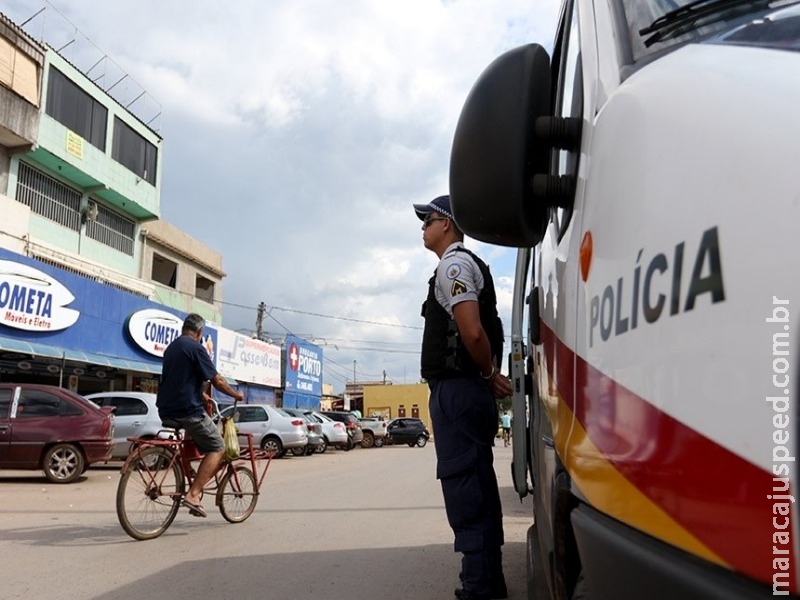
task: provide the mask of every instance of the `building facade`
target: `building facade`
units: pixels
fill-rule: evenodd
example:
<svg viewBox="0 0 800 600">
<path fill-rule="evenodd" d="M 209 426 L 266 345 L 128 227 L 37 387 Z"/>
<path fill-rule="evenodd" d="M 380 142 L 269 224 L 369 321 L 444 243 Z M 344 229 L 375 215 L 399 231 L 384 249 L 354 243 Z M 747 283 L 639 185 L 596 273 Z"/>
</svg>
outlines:
<svg viewBox="0 0 800 600">
<path fill-rule="evenodd" d="M 412 417 L 421 419 L 431 429 L 432 425 L 428 406 L 429 394 L 429 389 L 426 383 L 398 385 L 364 385 L 363 390 L 363 415 L 368 416 L 380 416 L 388 420 L 399 417 Z"/>
<path fill-rule="evenodd" d="M 4 16 L 0 15 L 0 378 L 54 383 L 87 393 L 107 389 L 155 389 L 161 363 L 160 354 L 187 312 L 198 312 L 213 324 L 221 322 L 222 256 L 161 219 L 162 137 L 51 47 L 38 42 Z M 208 327 L 210 352 L 215 343 L 216 327 Z"/>
</svg>

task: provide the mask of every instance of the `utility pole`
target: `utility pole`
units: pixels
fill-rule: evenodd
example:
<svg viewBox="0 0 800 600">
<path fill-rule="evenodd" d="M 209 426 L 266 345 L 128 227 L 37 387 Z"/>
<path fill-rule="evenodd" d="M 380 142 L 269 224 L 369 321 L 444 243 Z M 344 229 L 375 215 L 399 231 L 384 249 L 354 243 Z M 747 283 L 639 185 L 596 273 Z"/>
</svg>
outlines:
<svg viewBox="0 0 800 600">
<path fill-rule="evenodd" d="M 383 370 L 383 385 L 386 385 L 386 372 L 387 371 Z"/>
<path fill-rule="evenodd" d="M 266 304 L 262 301 L 258 306 L 257 312 L 256 327 L 256 331 L 257 339 L 261 340 L 262 336 L 262 332 L 263 320 L 266 309 Z"/>
<path fill-rule="evenodd" d="M 357 362 L 354 358 L 353 365 L 353 383 L 355 387 L 356 381 L 356 362 Z"/>
</svg>

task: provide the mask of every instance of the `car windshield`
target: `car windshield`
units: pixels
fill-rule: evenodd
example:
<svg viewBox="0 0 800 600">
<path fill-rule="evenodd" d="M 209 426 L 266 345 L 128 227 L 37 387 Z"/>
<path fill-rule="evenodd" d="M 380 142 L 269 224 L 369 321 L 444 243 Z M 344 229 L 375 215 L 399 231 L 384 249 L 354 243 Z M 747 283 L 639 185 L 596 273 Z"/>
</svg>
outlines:
<svg viewBox="0 0 800 600">
<path fill-rule="evenodd" d="M 628 35 L 633 61 L 638 62 L 653 53 L 660 52 L 669 47 L 718 32 L 730 27 L 732 20 L 746 20 L 767 9 L 794 3 L 786 0 L 753 0 L 746 2 L 738 0 L 621 0 L 628 29 Z"/>
</svg>

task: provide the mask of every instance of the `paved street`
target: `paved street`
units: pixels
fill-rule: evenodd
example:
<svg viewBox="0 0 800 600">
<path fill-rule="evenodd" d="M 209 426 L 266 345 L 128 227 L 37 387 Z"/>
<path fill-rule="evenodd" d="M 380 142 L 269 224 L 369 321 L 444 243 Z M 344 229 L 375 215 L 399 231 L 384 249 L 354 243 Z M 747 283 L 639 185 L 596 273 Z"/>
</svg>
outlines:
<svg viewBox="0 0 800 600">
<path fill-rule="evenodd" d="M 434 478 L 434 449 L 432 443 L 423 449 L 393 446 L 277 460 L 270 467 L 255 514 L 242 524 L 227 524 L 207 496 L 208 519 L 193 518 L 183 509 L 167 532 L 157 540 L 138 542 L 128 537 L 118 524 L 114 505 L 119 463 L 90 469 L 84 479 L 70 485 L 51 485 L 37 472 L 0 471 L 0 554 L 3 558 L 1 598 L 31 600 L 48 598 L 136 600 L 167 598 L 258 598 L 271 600 L 377 598 L 384 600 L 451 599 L 458 580 L 459 558 L 452 550 L 452 535 L 446 523 L 439 485 Z M 510 483 L 511 450 L 499 443 L 494 452 L 504 506 L 506 539 L 504 561 L 511 599 L 525 599 L 525 535 L 531 520 L 530 498 L 520 503 Z"/>
</svg>

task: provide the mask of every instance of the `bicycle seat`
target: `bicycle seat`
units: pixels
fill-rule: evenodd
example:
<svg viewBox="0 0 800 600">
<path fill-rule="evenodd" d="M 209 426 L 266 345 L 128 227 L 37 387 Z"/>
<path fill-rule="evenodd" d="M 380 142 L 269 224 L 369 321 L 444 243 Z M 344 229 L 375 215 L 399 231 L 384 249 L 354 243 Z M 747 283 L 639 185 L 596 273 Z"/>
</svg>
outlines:
<svg viewBox="0 0 800 600">
<path fill-rule="evenodd" d="M 171 419 L 162 419 L 162 427 L 178 430 L 182 429 L 181 425 L 178 421 Z"/>
</svg>

